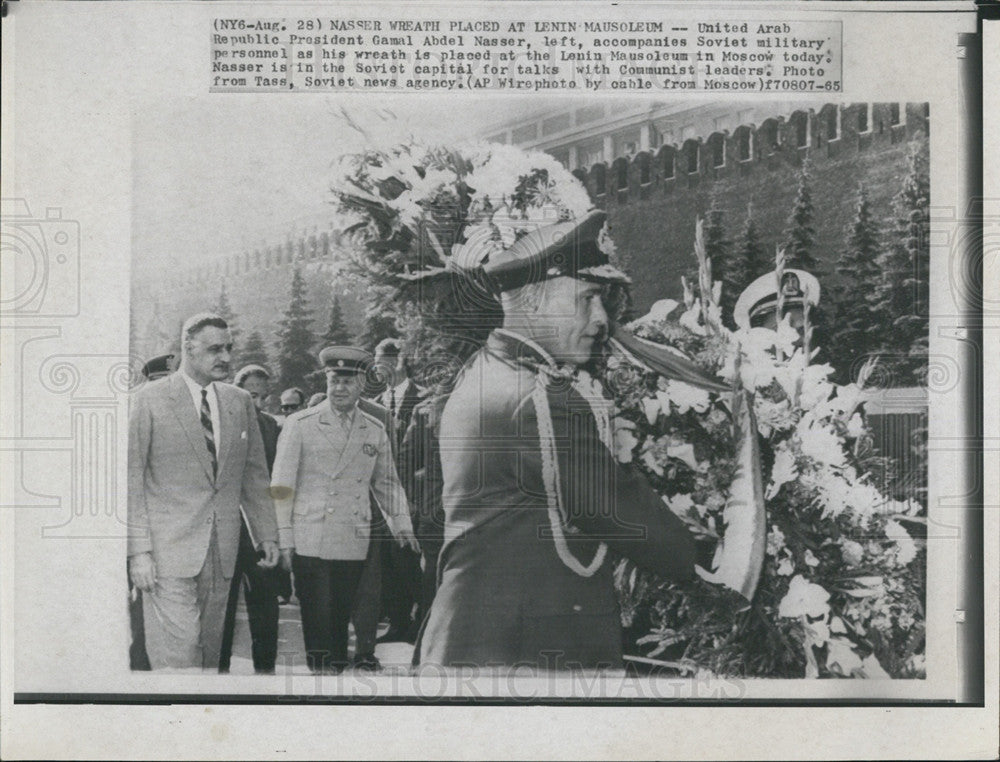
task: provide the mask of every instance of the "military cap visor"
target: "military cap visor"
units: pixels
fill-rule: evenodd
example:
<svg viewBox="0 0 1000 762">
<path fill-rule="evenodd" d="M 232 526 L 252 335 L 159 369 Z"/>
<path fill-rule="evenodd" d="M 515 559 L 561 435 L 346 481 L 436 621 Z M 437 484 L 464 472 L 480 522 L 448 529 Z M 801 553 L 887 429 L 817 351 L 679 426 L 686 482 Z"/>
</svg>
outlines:
<svg viewBox="0 0 1000 762">
<path fill-rule="evenodd" d="M 238 386 L 242 385 L 249 377 L 257 376 L 266 379 L 270 379 L 270 374 L 263 366 L 256 364 L 251 364 L 243 367 L 238 370 L 234 377 L 234 384 Z"/>
<path fill-rule="evenodd" d="M 736 325 L 742 328 L 750 328 L 752 317 L 776 308 L 778 291 L 776 271 L 772 271 L 757 278 L 740 294 L 734 307 L 733 318 Z M 782 290 L 786 306 L 802 305 L 807 299 L 811 306 L 815 306 L 819 303 L 821 290 L 818 279 L 806 271 L 795 269 L 785 269 L 782 280 Z"/>
<path fill-rule="evenodd" d="M 169 374 L 174 370 L 174 366 L 175 354 L 164 354 L 151 359 L 142 366 L 142 375 L 149 379 L 153 376 Z"/>
<path fill-rule="evenodd" d="M 580 220 L 565 221 L 536 229 L 517 240 L 513 245 L 498 254 L 494 254 L 480 269 L 490 291 L 498 293 L 556 277 L 565 276 L 600 282 L 629 283 L 629 277 L 613 266 L 599 244 L 600 235 L 606 221 L 606 212 L 595 210 Z"/>
<path fill-rule="evenodd" d="M 332 346 L 324 349 L 319 353 L 320 364 L 325 370 L 344 375 L 353 375 L 365 372 L 373 361 L 372 355 L 361 348 L 348 346 Z"/>
</svg>

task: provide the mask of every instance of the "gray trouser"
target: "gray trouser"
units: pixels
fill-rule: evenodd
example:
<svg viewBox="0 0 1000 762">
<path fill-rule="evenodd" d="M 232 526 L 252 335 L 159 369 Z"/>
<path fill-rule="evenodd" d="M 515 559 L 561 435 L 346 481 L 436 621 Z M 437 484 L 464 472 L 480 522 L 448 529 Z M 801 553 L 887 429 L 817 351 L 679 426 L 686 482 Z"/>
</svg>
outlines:
<svg viewBox="0 0 1000 762">
<path fill-rule="evenodd" d="M 213 670 L 218 668 L 223 627 L 230 582 L 223 574 L 214 528 L 202 570 L 196 577 L 174 578 L 159 576 L 153 591 L 143 593 L 142 598 L 147 652 L 152 669 L 200 667 Z"/>
</svg>

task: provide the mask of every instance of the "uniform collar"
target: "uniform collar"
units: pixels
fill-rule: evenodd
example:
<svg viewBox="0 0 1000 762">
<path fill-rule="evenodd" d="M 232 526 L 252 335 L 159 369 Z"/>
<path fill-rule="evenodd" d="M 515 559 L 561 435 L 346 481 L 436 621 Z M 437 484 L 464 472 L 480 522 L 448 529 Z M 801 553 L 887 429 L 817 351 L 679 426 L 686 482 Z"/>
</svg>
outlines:
<svg viewBox="0 0 1000 762">
<path fill-rule="evenodd" d="M 341 412 L 328 402 L 326 404 L 325 418 L 330 421 L 337 422 L 341 421 Z M 352 425 L 357 415 L 358 405 L 356 402 L 355 405 L 345 414 L 348 424 Z"/>
<path fill-rule="evenodd" d="M 497 328 L 492 331 L 487 341 L 487 345 L 490 351 L 497 355 L 514 363 L 546 368 L 553 371 L 557 370 L 559 366 L 551 355 L 544 350 L 537 342 L 509 329 Z"/>
</svg>

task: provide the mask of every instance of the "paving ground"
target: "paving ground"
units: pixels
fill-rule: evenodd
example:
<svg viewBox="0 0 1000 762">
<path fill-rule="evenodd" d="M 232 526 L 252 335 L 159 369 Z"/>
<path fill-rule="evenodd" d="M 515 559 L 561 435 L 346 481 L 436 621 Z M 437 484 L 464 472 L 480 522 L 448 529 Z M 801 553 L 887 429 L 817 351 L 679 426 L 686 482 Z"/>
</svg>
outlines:
<svg viewBox="0 0 1000 762">
<path fill-rule="evenodd" d="M 305 654 L 298 602 L 294 597 L 290 603 L 281 606 L 279 612 L 278 656 L 279 671 L 286 673 L 287 665 L 292 664 L 292 674 L 308 675 L 309 671 L 305 664 Z M 254 671 L 251 656 L 251 641 L 245 604 L 241 595 L 237 611 L 233 650 L 229 674 L 238 675 L 253 675 Z M 405 674 L 409 670 L 413 646 L 407 643 L 388 643 L 376 645 L 376 655 L 382 664 L 385 673 Z M 379 635 L 383 634 L 389 626 L 384 621 L 379 628 Z M 354 653 L 354 635 L 351 631 L 350 654 Z"/>
</svg>

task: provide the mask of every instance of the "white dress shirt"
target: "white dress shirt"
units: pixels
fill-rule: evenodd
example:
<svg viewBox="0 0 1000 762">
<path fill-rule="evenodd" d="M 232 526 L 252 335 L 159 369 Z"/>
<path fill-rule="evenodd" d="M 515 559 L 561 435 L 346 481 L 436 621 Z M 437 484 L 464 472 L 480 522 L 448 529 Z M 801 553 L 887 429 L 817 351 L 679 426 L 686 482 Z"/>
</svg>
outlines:
<svg viewBox="0 0 1000 762">
<path fill-rule="evenodd" d="M 206 388 L 200 385 L 182 370 L 178 371 L 185 382 L 191 394 L 195 407 L 198 419 L 200 420 L 202 399 L 201 394 L 203 388 L 207 389 L 207 400 L 209 405 L 213 431 L 213 436 L 218 457 L 219 445 L 221 438 L 221 427 L 218 401 L 214 383 L 209 383 Z"/>
<path fill-rule="evenodd" d="M 405 378 L 402 382 L 394 387 L 386 390 L 382 393 L 382 397 L 381 404 L 391 412 L 394 426 L 398 424 L 399 410 L 402 404 L 410 382 L 410 378 Z"/>
</svg>

